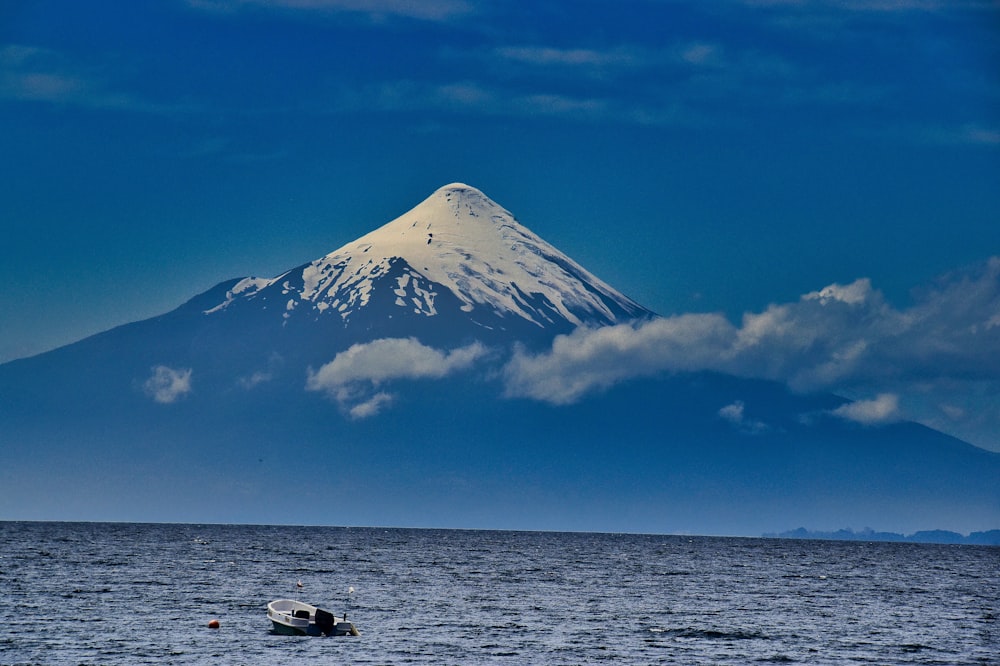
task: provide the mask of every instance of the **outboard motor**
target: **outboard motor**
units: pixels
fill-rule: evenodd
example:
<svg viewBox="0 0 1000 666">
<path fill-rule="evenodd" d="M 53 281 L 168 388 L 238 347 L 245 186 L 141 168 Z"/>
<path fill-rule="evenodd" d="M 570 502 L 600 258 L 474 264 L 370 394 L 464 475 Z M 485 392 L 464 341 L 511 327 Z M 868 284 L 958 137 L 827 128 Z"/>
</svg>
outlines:
<svg viewBox="0 0 1000 666">
<path fill-rule="evenodd" d="M 335 619 L 333 614 L 322 609 L 317 609 L 315 613 L 315 624 L 318 630 L 325 635 L 331 635 L 335 628 Z"/>
</svg>

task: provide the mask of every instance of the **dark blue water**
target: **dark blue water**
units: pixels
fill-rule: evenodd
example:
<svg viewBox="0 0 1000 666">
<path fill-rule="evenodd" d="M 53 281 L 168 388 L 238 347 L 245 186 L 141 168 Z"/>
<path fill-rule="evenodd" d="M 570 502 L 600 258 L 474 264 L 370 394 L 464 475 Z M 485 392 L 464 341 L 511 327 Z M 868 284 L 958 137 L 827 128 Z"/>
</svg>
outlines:
<svg viewBox="0 0 1000 666">
<path fill-rule="evenodd" d="M 1000 547 L 628 535 L 302 527 L 164 525 L 0 522 L 0 664 L 221 664 L 328 663 L 383 664 L 731 664 L 764 663 L 849 664 L 1000 664 Z M 363 633 L 360 637 L 315 638 L 272 635 L 265 613 L 267 601 L 283 597 L 300 598 L 348 615 Z M 220 620 L 220 630 L 206 627 L 212 618 Z"/>
</svg>

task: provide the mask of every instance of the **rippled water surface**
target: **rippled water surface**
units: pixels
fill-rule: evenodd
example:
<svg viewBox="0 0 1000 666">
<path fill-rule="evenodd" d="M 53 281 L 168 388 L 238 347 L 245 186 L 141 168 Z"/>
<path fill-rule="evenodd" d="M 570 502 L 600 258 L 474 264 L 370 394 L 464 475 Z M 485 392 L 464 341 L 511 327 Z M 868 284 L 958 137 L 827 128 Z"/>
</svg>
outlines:
<svg viewBox="0 0 1000 666">
<path fill-rule="evenodd" d="M 0 522 L 0 664 L 271 664 L 275 663 L 436 664 L 656 664 L 806 663 L 811 664 L 1000 664 L 1000 548 L 990 547 L 663 536 L 357 528 Z M 299 598 L 350 616 L 362 633 L 361 637 L 315 638 L 273 635 L 265 614 L 267 601 L 283 597 Z M 220 619 L 221 629 L 208 629 L 210 619 Z"/>
</svg>

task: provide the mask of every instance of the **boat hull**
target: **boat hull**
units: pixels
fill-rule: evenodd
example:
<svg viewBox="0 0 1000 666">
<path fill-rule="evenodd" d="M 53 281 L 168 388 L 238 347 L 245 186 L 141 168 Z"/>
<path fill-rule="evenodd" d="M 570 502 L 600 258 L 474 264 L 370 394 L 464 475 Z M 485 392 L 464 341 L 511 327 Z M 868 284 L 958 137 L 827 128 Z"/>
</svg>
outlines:
<svg viewBox="0 0 1000 666">
<path fill-rule="evenodd" d="M 295 627 L 289 626 L 281 622 L 272 619 L 272 624 L 273 626 L 272 633 L 283 635 L 288 635 L 299 636 L 306 635 L 306 631 Z"/>
</svg>

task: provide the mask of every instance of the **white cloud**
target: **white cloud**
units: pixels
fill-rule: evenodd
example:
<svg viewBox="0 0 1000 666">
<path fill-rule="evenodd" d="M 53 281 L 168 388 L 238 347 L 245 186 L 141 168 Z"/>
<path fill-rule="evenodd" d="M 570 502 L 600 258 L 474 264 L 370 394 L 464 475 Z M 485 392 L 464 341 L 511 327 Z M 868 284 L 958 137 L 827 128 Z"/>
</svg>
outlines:
<svg viewBox="0 0 1000 666">
<path fill-rule="evenodd" d="M 718 413 L 723 419 L 736 424 L 743 422 L 745 407 L 743 401 L 736 401 L 720 409 Z"/>
<path fill-rule="evenodd" d="M 152 375 L 143 383 L 144 392 L 155 401 L 162 404 L 169 404 L 174 402 L 191 392 L 191 385 L 192 369 L 188 368 L 174 369 L 163 365 L 159 365 L 152 368 Z"/>
<path fill-rule="evenodd" d="M 357 382 L 369 381 L 376 385 L 389 380 L 400 378 L 414 379 L 425 378 L 440 378 L 456 370 L 465 369 L 485 353 L 485 347 L 478 342 L 446 353 L 422 344 L 414 338 L 386 338 L 363 344 L 357 344 L 340 353 L 331 361 L 309 375 L 308 386 L 311 390 L 327 390 Z"/>
<path fill-rule="evenodd" d="M 875 425 L 893 422 L 900 419 L 899 399 L 896 394 L 884 393 L 871 400 L 863 400 L 847 403 L 835 409 L 831 413 L 836 416 L 865 425 Z"/>
<path fill-rule="evenodd" d="M 422 344 L 414 338 L 402 339 L 386 338 L 363 344 L 357 344 L 338 354 L 332 361 L 309 373 L 306 386 L 308 390 L 325 392 L 354 418 L 362 418 L 376 414 L 392 401 L 392 395 L 386 392 L 374 392 L 375 388 L 396 379 L 438 379 L 470 367 L 486 354 L 486 348 L 479 342 L 446 352 Z"/>
<path fill-rule="evenodd" d="M 550 352 L 535 356 L 519 348 L 503 371 L 506 395 L 510 397 L 527 397 L 559 404 L 572 403 L 591 390 L 605 388 L 634 377 L 649 376 L 665 371 L 696 370 L 717 365 L 733 343 L 736 330 L 720 314 L 694 314 L 653 320 L 636 326 L 626 324 L 595 329 L 579 329 L 569 335 L 556 337 Z"/>
</svg>

